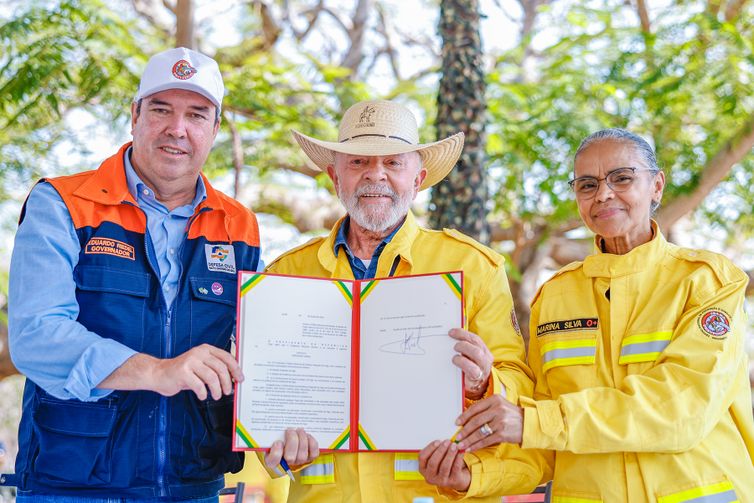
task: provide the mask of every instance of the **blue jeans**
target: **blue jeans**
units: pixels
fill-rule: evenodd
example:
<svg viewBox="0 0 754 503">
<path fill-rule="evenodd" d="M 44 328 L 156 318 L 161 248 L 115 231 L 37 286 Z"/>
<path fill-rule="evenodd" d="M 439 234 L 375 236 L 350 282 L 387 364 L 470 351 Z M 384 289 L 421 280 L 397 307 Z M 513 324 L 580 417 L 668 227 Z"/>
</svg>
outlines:
<svg viewBox="0 0 754 503">
<path fill-rule="evenodd" d="M 94 497 L 51 495 L 32 495 L 19 493 L 16 498 L 16 503 L 218 503 L 220 497 L 216 496 L 204 498 L 186 499 L 154 498 L 143 498 L 145 499 L 110 497 L 108 498 Z"/>
</svg>

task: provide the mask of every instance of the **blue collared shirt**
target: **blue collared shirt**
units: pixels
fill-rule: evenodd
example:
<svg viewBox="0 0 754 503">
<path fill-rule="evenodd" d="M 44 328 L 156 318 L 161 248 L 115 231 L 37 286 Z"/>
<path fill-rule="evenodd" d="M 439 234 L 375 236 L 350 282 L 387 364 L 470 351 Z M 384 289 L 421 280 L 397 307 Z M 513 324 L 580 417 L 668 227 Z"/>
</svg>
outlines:
<svg viewBox="0 0 754 503">
<path fill-rule="evenodd" d="M 347 243 L 346 237 L 350 223 L 350 217 L 346 217 L 341 224 L 335 239 L 334 248 L 334 253 L 336 257 L 341 249 L 345 250 L 350 265 L 355 279 L 370 279 L 375 277 L 379 257 L 387 244 L 391 241 L 403 224 L 400 225 L 387 236 L 383 240 L 374 251 L 368 267 L 357 257 L 353 253 Z"/>
<path fill-rule="evenodd" d="M 160 282 L 167 306 L 171 306 L 177 294 L 177 288 L 180 275 L 180 248 L 186 237 L 185 229 L 189 219 L 193 214 L 196 208 L 206 197 L 206 189 L 200 176 L 197 181 L 195 197 L 191 203 L 176 208 L 171 211 L 156 199 L 153 190 L 144 184 L 135 171 L 130 161 L 131 147 L 125 153 L 125 169 L 127 182 L 130 194 L 136 199 L 139 206 L 145 213 L 147 218 L 147 237 L 151 243 L 158 261 Z"/>
<path fill-rule="evenodd" d="M 80 244 L 69 212 L 57 191 L 48 183 L 39 183 L 31 192 L 26 203 L 25 217 L 16 234 L 10 269 L 9 292 L 9 335 L 11 356 L 19 371 L 51 394 L 62 399 L 96 400 L 109 394 L 110 390 L 95 389 L 97 385 L 137 352 L 113 340 L 90 331 L 76 321 L 79 313 L 73 271 L 78 262 Z M 172 302 L 180 273 L 178 251 L 185 237 L 184 227 L 194 208 L 207 195 L 203 183 L 198 183 L 196 196 L 191 204 L 168 212 L 166 208 L 154 199 L 154 193 L 143 193 L 146 188 L 133 170 L 126 154 L 126 174 L 130 190 L 147 216 L 147 231 L 158 259 L 161 283 L 168 302 Z"/>
</svg>

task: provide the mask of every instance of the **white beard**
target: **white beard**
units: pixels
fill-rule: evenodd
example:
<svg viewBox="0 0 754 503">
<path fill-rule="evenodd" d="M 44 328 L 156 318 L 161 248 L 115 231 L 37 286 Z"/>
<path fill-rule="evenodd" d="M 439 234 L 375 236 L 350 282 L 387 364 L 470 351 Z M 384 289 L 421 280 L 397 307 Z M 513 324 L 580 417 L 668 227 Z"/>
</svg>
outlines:
<svg viewBox="0 0 754 503">
<path fill-rule="evenodd" d="M 345 194 L 339 189 L 337 193 L 349 216 L 361 227 L 371 232 L 383 232 L 395 226 L 407 215 L 414 197 L 413 191 L 408 191 L 400 195 L 393 191 L 389 186 L 380 184 L 366 184 L 357 188 L 353 194 Z M 392 201 L 389 206 L 379 205 L 364 207 L 360 206 L 360 196 L 366 194 L 378 194 L 390 197 Z"/>
</svg>

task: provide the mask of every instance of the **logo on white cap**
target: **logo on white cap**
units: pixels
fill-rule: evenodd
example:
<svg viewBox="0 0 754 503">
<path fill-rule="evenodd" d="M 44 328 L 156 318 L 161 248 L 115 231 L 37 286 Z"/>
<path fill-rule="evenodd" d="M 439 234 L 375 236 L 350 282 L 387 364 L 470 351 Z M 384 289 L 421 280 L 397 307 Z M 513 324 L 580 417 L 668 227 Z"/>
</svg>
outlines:
<svg viewBox="0 0 754 503">
<path fill-rule="evenodd" d="M 173 76 L 177 78 L 182 80 L 186 80 L 190 78 L 197 73 L 196 68 L 192 67 L 188 61 L 182 59 L 175 63 L 172 69 Z"/>
</svg>

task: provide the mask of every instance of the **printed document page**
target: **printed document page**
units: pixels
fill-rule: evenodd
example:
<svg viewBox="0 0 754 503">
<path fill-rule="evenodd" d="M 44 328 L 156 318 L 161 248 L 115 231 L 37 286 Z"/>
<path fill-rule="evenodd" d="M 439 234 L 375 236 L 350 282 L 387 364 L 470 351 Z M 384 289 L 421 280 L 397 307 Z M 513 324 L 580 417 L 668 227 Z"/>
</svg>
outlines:
<svg viewBox="0 0 754 503">
<path fill-rule="evenodd" d="M 238 355 L 246 380 L 237 387 L 234 447 L 240 449 L 268 447 L 277 439 L 282 439 L 285 428 L 301 427 L 318 439 L 320 448 L 348 448 L 346 440 L 350 430 L 352 302 L 352 283 L 317 279 L 247 273 L 242 273 L 240 282 Z"/>
<path fill-rule="evenodd" d="M 441 274 L 387 279 L 361 283 L 360 391 L 359 408 L 359 450 L 422 450 L 431 440 L 451 438 L 456 430 L 454 420 L 463 410 L 462 372 L 452 364 L 454 340 L 448 336 L 448 331 L 455 327 L 462 327 L 462 273 Z"/>
</svg>

